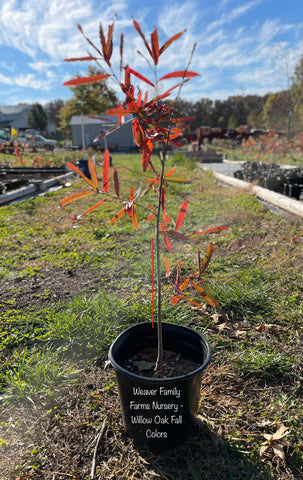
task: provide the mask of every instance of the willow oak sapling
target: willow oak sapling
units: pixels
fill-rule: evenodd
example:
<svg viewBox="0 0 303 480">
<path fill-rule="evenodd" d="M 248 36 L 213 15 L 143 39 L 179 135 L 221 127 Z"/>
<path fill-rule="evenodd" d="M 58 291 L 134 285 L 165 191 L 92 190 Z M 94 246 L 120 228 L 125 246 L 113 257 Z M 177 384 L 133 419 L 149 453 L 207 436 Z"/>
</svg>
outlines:
<svg viewBox="0 0 303 480">
<path fill-rule="evenodd" d="M 135 192 L 131 185 L 129 201 L 121 198 L 117 167 L 113 169 L 113 182 L 115 194 L 110 194 L 110 154 L 108 148 L 104 154 L 102 175 L 103 189 L 100 189 L 94 163 L 91 158 L 87 161 L 91 178 L 89 178 L 72 163 L 67 161 L 68 167 L 83 178 L 91 189 L 71 194 L 60 202 L 61 207 L 75 200 L 91 194 L 102 194 L 103 199 L 80 215 L 72 218 L 77 220 L 110 200 L 120 201 L 122 207 L 110 220 L 111 224 L 128 214 L 136 231 L 140 227 L 137 212 L 137 198 L 151 191 L 157 194 L 156 206 L 150 206 L 151 214 L 147 217 L 148 222 L 155 219 L 155 253 L 157 297 L 158 351 L 154 374 L 161 378 L 163 367 L 163 348 L 161 310 L 160 240 L 162 236 L 166 250 L 172 252 L 171 238 L 187 240 L 193 235 L 217 232 L 228 228 L 223 226 L 201 231 L 191 232 L 189 236 L 179 232 L 183 225 L 183 221 L 188 205 L 188 199 L 184 199 L 177 216 L 173 230 L 169 229 L 169 224 L 174 221 L 166 212 L 167 191 L 171 183 L 183 180 L 173 176 L 175 169 L 165 172 L 168 146 L 172 144 L 179 147 L 178 138 L 182 134 L 185 118 L 180 118 L 172 104 L 164 101 L 174 90 L 178 89 L 177 98 L 184 83 L 198 74 L 189 70 L 190 59 L 185 70 L 173 71 L 157 79 L 157 67 L 160 56 L 186 32 L 176 33 L 160 47 L 157 26 L 152 33 L 150 45 L 137 20 L 133 20 L 133 26 L 142 39 L 147 53 L 147 58 L 138 50 L 139 55 L 144 57 L 152 70 L 155 80 L 153 81 L 124 63 L 123 53 L 124 47 L 124 34 L 120 38 L 120 71 L 118 77 L 113 70 L 111 62 L 113 50 L 113 35 L 116 16 L 109 27 L 106 35 L 101 24 L 99 30 L 101 48 L 95 45 L 84 33 L 80 24 L 78 28 L 93 49 L 96 55 L 66 59 L 66 61 L 92 61 L 97 63 L 102 73 L 91 77 L 77 77 L 63 84 L 67 86 L 74 86 L 111 79 L 119 86 L 124 96 L 124 104 L 120 103 L 118 107 L 110 109 L 106 114 L 119 117 L 119 123 L 110 130 L 113 131 L 121 125 L 123 116 L 125 121 L 131 121 L 134 140 L 142 153 L 142 172 L 151 172 L 153 177 L 145 182 L 149 186 L 143 192 L 140 188 Z M 174 282 L 171 278 L 171 272 L 167 258 L 165 258 L 166 274 L 175 290 L 171 301 L 176 304 L 181 298 L 201 307 L 186 294 L 188 289 L 193 288 L 211 305 L 219 307 L 212 293 L 206 293 L 202 284 L 202 274 L 208 266 L 213 250 L 213 244 L 210 244 L 202 261 L 198 251 L 198 273 L 196 277 L 193 272 L 181 282 L 181 262 L 177 263 L 177 274 Z M 147 90 L 144 95 L 141 89 L 135 95 L 134 77 L 156 91 L 154 97 L 149 101 Z M 151 158 L 156 145 L 162 145 L 160 157 L 160 173 L 156 169 Z M 159 94 L 159 83 L 171 79 L 182 79 L 163 93 Z M 152 323 L 154 323 L 154 295 L 153 298 L 153 313 Z"/>
</svg>

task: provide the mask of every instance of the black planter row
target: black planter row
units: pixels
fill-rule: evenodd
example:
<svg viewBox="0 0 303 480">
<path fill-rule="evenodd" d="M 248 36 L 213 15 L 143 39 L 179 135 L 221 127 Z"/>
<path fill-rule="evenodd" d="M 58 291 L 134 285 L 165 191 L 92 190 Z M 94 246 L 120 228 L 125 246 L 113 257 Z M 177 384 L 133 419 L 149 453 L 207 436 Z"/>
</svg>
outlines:
<svg viewBox="0 0 303 480">
<path fill-rule="evenodd" d="M 268 164 L 256 162 L 246 162 L 241 170 L 234 171 L 234 177 L 249 182 L 256 182 L 261 186 L 268 189 L 288 196 L 299 200 L 303 189 L 303 169 L 302 167 L 287 169 L 275 164 Z"/>
</svg>

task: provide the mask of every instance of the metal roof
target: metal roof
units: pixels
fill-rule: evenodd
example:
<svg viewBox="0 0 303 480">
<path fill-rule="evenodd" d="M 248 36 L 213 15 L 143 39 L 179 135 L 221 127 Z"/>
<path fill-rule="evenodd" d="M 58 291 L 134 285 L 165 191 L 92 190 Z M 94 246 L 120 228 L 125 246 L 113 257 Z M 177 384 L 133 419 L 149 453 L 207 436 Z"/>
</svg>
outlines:
<svg viewBox="0 0 303 480">
<path fill-rule="evenodd" d="M 80 125 L 85 124 L 83 125 L 101 124 L 99 125 L 106 124 L 114 124 L 119 122 L 118 116 L 112 116 L 105 114 L 100 114 L 100 119 L 98 118 L 91 118 L 90 116 L 84 115 L 73 115 L 70 121 L 70 125 Z M 129 117 L 125 117 L 125 121 L 129 119 L 131 117 L 127 116 Z M 97 115 L 93 117 L 99 117 L 99 115 Z"/>
<path fill-rule="evenodd" d="M 28 110 L 32 107 L 31 106 L 27 104 L 20 104 L 22 105 L 10 106 L 6 106 L 8 105 L 2 106 L 0 104 L 0 113 L 2 113 L 4 115 L 18 115 L 22 113 L 23 111 Z"/>
</svg>

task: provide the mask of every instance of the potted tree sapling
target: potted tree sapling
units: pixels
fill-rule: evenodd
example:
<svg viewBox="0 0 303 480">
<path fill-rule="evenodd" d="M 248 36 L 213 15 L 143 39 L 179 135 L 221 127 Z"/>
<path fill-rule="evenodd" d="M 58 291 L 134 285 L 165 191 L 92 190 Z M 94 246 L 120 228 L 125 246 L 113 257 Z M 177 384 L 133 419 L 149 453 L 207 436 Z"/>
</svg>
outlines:
<svg viewBox="0 0 303 480">
<path fill-rule="evenodd" d="M 109 222 L 113 223 L 128 214 L 135 229 L 139 230 L 138 201 L 140 197 L 154 192 L 156 200 L 155 205 L 151 205 L 147 221 L 154 222 L 155 234 L 152 244 L 151 266 L 152 276 L 152 318 L 126 329 L 112 344 L 109 351 L 109 359 L 116 372 L 123 418 L 126 429 L 137 444 L 146 446 L 153 450 L 161 450 L 181 444 L 192 432 L 200 396 L 201 375 L 211 360 L 211 348 L 205 336 L 191 328 L 172 323 L 162 322 L 161 315 L 162 298 L 161 277 L 161 266 L 165 267 L 166 275 L 174 291 L 170 301 L 174 303 L 185 300 L 201 307 L 201 303 L 194 300 L 187 294 L 190 288 L 202 296 L 203 300 L 218 308 L 218 304 L 211 292 L 204 290 L 202 276 L 209 263 L 215 245 L 210 244 L 202 260 L 198 251 L 198 274 L 191 272 L 185 278 L 181 277 L 181 262 L 177 262 L 171 271 L 167 257 L 161 258 L 163 247 L 172 252 L 171 239 L 188 240 L 192 234 L 196 235 L 223 230 L 225 226 L 185 234 L 180 232 L 189 201 L 184 198 L 177 214 L 173 229 L 169 228 L 173 221 L 166 209 L 170 181 L 175 179 L 174 170 L 166 171 L 168 146 L 183 132 L 180 126 L 181 121 L 172 103 L 164 101 L 175 89 L 179 95 L 182 85 L 198 74 L 189 70 L 191 56 L 185 70 L 168 73 L 157 80 L 157 65 L 162 54 L 185 33 L 180 32 L 170 38 L 160 47 L 157 28 L 155 27 L 149 44 L 137 21 L 133 19 L 133 26 L 142 39 L 148 56 L 147 61 L 152 68 L 155 80 L 151 80 L 123 62 L 124 35 L 120 39 L 120 73 L 118 77 L 113 70 L 111 64 L 115 18 L 106 35 L 100 24 L 100 47 L 96 46 L 84 33 L 81 26 L 77 26 L 94 51 L 87 56 L 68 60 L 89 60 L 97 63 L 102 73 L 92 77 L 78 77 L 63 84 L 69 86 L 112 79 L 120 88 L 124 96 L 124 103 L 106 113 L 132 121 L 134 141 L 141 150 L 143 172 L 151 172 L 152 178 L 148 180 L 149 189 L 131 190 L 129 199 L 121 199 L 117 167 L 110 169 L 110 154 L 108 149 L 104 154 L 102 176 L 103 184 L 100 189 L 93 159 L 88 160 L 90 179 L 73 164 L 68 162 L 68 167 L 83 178 L 89 186 L 89 190 L 71 194 L 60 202 L 62 207 L 78 198 L 93 194 L 101 195 L 101 200 L 81 215 L 77 219 L 111 200 L 120 202 L 121 206 Z M 134 78 L 156 91 L 151 100 L 140 90 L 135 95 Z M 160 94 L 158 89 L 159 83 L 169 79 L 179 79 L 177 84 Z M 160 172 L 151 158 L 156 143 L 162 145 L 159 157 Z M 110 176 L 112 172 L 114 193 L 110 193 Z"/>
</svg>

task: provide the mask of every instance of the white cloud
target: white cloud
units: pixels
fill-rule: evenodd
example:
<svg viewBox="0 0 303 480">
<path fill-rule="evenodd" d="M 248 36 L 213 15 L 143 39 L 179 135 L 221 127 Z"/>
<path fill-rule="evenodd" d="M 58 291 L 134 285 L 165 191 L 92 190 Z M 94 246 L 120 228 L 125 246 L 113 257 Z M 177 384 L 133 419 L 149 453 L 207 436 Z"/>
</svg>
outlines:
<svg viewBox="0 0 303 480">
<path fill-rule="evenodd" d="M 9 72 L 14 72 L 18 69 L 17 68 L 16 62 L 0 61 L 0 68 L 5 70 Z"/>
<path fill-rule="evenodd" d="M 113 20 L 114 12 L 118 13 L 115 26 L 114 39 L 116 50 L 111 61 L 115 72 L 119 73 L 119 43 L 121 31 L 125 32 L 125 60 L 134 68 L 153 80 L 153 74 L 144 59 L 136 54 L 137 49 L 147 53 L 142 40 L 132 25 L 132 16 L 139 22 L 148 40 L 156 23 L 161 43 L 173 34 L 187 28 L 187 32 L 160 57 L 158 77 L 172 70 L 185 69 L 194 44 L 198 43 L 190 68 L 202 75 L 184 86 L 182 97 L 195 99 L 204 97 L 227 96 L 238 90 L 272 88 L 275 80 L 271 75 L 274 69 L 273 46 L 279 42 L 284 48 L 297 53 L 303 50 L 302 33 L 302 22 L 284 22 L 282 17 L 277 16 L 274 9 L 269 10 L 270 4 L 274 5 L 274 0 L 214 0 L 210 2 L 198 0 L 174 0 L 154 0 L 150 2 L 139 0 L 68 0 L 49 0 L 45 2 L 38 0 L 11 0 L 7 2 L 0 2 L 0 49 L 17 49 L 11 63 L 7 57 L 0 58 L 0 83 L 6 84 L 6 92 L 11 86 L 20 91 L 20 101 L 29 94 L 29 89 L 33 90 L 33 97 L 47 98 L 47 92 L 57 98 L 63 82 L 78 73 L 86 74 L 88 64 L 83 62 L 63 63 L 64 58 L 82 56 L 94 51 L 77 28 L 77 23 L 81 23 L 84 33 L 100 46 L 98 30 L 100 19 L 105 30 Z M 66 87 L 63 94 L 69 97 L 70 91 Z M 163 81 L 163 88 L 170 86 Z M 263 7 L 267 14 L 261 15 Z"/>
<path fill-rule="evenodd" d="M 42 84 L 42 80 L 37 78 L 32 74 L 29 73 L 25 74 L 21 74 L 17 76 L 8 77 L 0 73 L 0 83 L 13 87 L 20 87 L 31 88 L 37 90 L 41 90 Z M 50 80 L 43 80 L 43 89 L 48 91 L 51 87 L 52 79 L 51 77 Z"/>
<path fill-rule="evenodd" d="M 210 23 L 207 28 L 207 33 L 213 30 L 216 30 L 217 28 L 229 23 L 232 23 L 233 21 L 265 1 L 266 0 L 252 0 L 243 4 L 239 7 L 231 8 L 226 9 L 219 19 L 217 19 Z"/>
<path fill-rule="evenodd" d="M 92 5 L 91 1 L 86 1 L 85 4 L 80 0 L 68 0 L 68 2 L 62 2 L 58 0 L 54 0 L 45 3 L 40 0 L 24 0 L 21 5 L 15 0 L 11 0 L 2 4 L 0 12 L 0 31 L 4 32 L 0 36 L 0 44 L 10 46 L 26 54 L 35 59 L 39 52 L 41 51 L 53 58 L 59 59 L 62 51 L 62 44 L 69 36 L 69 32 L 74 32 L 77 21 L 88 18 L 92 13 Z"/>
</svg>

